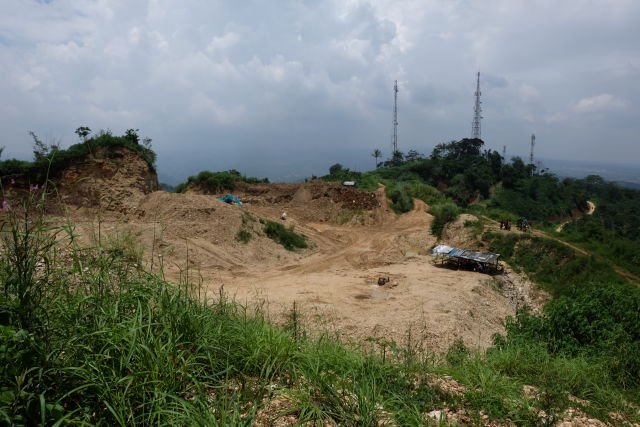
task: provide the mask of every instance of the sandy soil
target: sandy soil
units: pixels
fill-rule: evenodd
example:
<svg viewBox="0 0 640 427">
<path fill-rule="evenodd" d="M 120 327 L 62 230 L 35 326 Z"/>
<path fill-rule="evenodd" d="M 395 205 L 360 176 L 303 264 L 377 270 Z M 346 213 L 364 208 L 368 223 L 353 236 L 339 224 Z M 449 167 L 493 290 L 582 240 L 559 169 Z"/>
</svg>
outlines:
<svg viewBox="0 0 640 427">
<path fill-rule="evenodd" d="M 102 217 L 100 227 L 104 235 L 130 234 L 145 247 L 145 261 L 156 270 L 162 265 L 165 276 L 175 282 L 189 277 L 192 283 L 200 283 L 202 292 L 212 297 L 217 296 L 220 288 L 238 301 L 251 307 L 265 307 L 275 323 L 285 323 L 295 301 L 303 326 L 313 333 L 329 332 L 345 339 L 359 342 L 372 336 L 406 345 L 408 341 L 432 350 L 444 350 L 457 338 L 463 338 L 467 345 L 484 348 L 490 344 L 492 334 L 503 331 L 504 318 L 512 314 L 529 289 L 515 273 L 500 279 L 469 271 L 457 271 L 435 265 L 428 251 L 437 242 L 429 231 L 432 218 L 423 202 L 416 201 L 415 210 L 398 216 L 388 209 L 382 188 L 375 194 L 380 203 L 378 208 L 362 211 L 349 209 L 346 222 L 341 206 L 323 197 L 312 198 L 305 190 L 298 190 L 287 201 L 246 203 L 244 208 L 228 205 L 206 195 L 155 192 L 142 199 L 137 208 L 119 216 Z M 260 218 L 278 220 L 282 210 L 288 213 L 287 225 L 292 225 L 311 242 L 311 248 L 298 252 L 287 251 L 261 233 Z M 82 217 L 74 218 L 80 232 L 90 234 L 97 226 L 95 220 L 88 220 L 85 211 Z M 253 238 L 248 244 L 237 241 L 234 236 L 241 227 L 251 231 Z M 383 286 L 377 285 L 379 277 L 388 277 L 391 281 Z"/>
</svg>

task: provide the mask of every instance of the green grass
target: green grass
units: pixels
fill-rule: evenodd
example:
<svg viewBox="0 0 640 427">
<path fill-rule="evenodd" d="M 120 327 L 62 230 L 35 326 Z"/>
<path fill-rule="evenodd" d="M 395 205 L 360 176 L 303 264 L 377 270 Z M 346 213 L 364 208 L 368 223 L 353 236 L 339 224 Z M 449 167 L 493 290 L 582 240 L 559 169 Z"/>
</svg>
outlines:
<svg viewBox="0 0 640 427">
<path fill-rule="evenodd" d="M 532 279 L 554 295 L 558 296 L 563 294 L 577 284 L 596 282 L 601 283 L 621 283 L 625 282 L 614 270 L 611 265 L 591 257 L 579 254 L 573 249 L 557 241 L 524 234 L 514 233 L 505 234 L 503 233 L 487 232 L 483 234 L 483 239 L 489 243 L 489 250 L 498 253 L 515 268 L 520 269 L 530 275 Z"/>
<path fill-rule="evenodd" d="M 293 226 L 287 228 L 282 224 L 269 220 L 265 220 L 263 230 L 268 237 L 280 244 L 286 249 L 291 251 L 298 249 L 307 248 L 308 246 L 306 239 L 303 235 L 294 232 Z"/>
</svg>

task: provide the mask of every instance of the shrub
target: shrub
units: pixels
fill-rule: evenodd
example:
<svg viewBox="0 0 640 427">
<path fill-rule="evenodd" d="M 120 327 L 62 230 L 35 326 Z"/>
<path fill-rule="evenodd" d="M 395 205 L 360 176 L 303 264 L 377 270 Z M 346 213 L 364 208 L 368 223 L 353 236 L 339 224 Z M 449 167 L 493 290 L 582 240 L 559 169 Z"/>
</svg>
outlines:
<svg viewBox="0 0 640 427">
<path fill-rule="evenodd" d="M 234 190 L 238 182 L 257 183 L 266 183 L 270 182 L 267 178 L 261 179 L 254 177 L 249 177 L 241 174 L 239 171 L 232 169 L 233 170 L 218 172 L 202 171 L 197 175 L 188 177 L 187 183 L 182 183 L 176 186 L 176 192 L 184 192 L 189 184 L 196 184 L 209 193 L 217 194 L 225 192 L 230 192 Z"/>
<path fill-rule="evenodd" d="M 235 239 L 238 241 L 246 244 L 251 240 L 252 236 L 251 232 L 245 229 L 240 229 L 236 234 Z"/>
<path fill-rule="evenodd" d="M 399 186 L 386 193 L 392 202 L 390 206 L 396 213 L 403 213 L 411 211 L 414 207 L 413 199 L 404 186 Z"/>
<path fill-rule="evenodd" d="M 458 216 L 460 212 L 459 208 L 453 202 L 447 202 L 443 203 L 437 204 L 430 208 L 430 213 L 434 216 L 431 228 L 432 233 L 440 239 L 442 236 L 443 231 L 446 224 L 455 220 Z"/>
<path fill-rule="evenodd" d="M 293 231 L 293 226 L 286 228 L 281 224 L 273 221 L 265 220 L 264 231 L 267 236 L 278 243 L 279 243 L 286 249 L 291 251 L 297 248 L 307 248 L 308 246 L 304 236 Z"/>
</svg>

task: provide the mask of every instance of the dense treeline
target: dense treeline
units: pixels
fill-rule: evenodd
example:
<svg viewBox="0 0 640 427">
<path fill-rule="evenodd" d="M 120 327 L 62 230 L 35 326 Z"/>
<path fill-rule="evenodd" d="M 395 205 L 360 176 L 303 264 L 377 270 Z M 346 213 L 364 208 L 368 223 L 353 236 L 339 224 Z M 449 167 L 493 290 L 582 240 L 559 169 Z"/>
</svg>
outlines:
<svg viewBox="0 0 640 427">
<path fill-rule="evenodd" d="M 414 152 L 407 156 L 399 152 L 372 171 L 363 173 L 351 171 L 339 164 L 333 165 L 323 179 L 335 181 L 355 180 L 361 188 L 372 190 L 380 183 L 385 184 L 394 209 L 398 212 L 405 212 L 413 208 L 412 198 L 419 198 L 430 204 L 439 204 L 448 199 L 459 205 L 487 215 L 495 219 L 525 217 L 537 224 L 547 225 L 573 218 L 582 218 L 566 226 L 566 234 L 574 241 L 580 243 L 594 242 L 598 240 L 607 242 L 606 246 L 598 249 L 603 255 L 630 258 L 627 263 L 636 264 L 640 269 L 640 261 L 635 254 L 640 253 L 634 243 L 640 240 L 640 191 L 622 188 L 597 176 L 591 176 L 584 179 L 560 178 L 543 169 L 539 170 L 533 165 L 524 163 L 522 159 L 515 157 L 508 163 L 498 152 L 483 149 L 484 141 L 477 139 L 465 139 L 437 145 L 430 156 L 424 157 Z M 597 208 L 593 216 L 585 215 L 588 200 L 594 202 Z"/>
</svg>

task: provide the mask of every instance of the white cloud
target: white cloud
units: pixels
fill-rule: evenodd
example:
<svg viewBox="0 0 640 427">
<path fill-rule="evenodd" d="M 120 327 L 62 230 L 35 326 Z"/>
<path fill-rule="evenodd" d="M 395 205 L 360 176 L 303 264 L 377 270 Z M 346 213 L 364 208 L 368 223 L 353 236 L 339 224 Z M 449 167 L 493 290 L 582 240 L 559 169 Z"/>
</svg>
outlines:
<svg viewBox="0 0 640 427">
<path fill-rule="evenodd" d="M 335 40 L 332 42 L 332 46 L 338 53 L 343 55 L 347 58 L 355 61 L 363 65 L 368 63 L 367 57 L 367 52 L 370 48 L 370 41 L 359 39 L 349 39 L 347 40 Z"/>
<path fill-rule="evenodd" d="M 207 53 L 213 53 L 225 50 L 230 48 L 237 44 L 240 39 L 239 35 L 233 32 L 227 32 L 221 37 L 215 37 L 211 40 L 206 49 Z"/>
<path fill-rule="evenodd" d="M 567 114 L 562 112 L 557 112 L 547 117 L 545 120 L 546 123 L 560 123 L 565 122 L 568 118 Z"/>
<path fill-rule="evenodd" d="M 621 109 L 627 106 L 626 102 L 622 99 L 609 94 L 602 94 L 581 99 L 574 105 L 574 110 L 579 113 L 587 113 L 604 112 Z"/>
<path fill-rule="evenodd" d="M 202 115 L 205 120 L 212 120 L 217 123 L 225 125 L 236 125 L 241 122 L 246 112 L 245 107 L 238 105 L 222 105 L 214 99 L 202 93 L 197 93 L 191 97 L 190 102 L 191 110 L 198 115 Z"/>
<path fill-rule="evenodd" d="M 519 93 L 521 98 L 525 101 L 526 101 L 537 98 L 539 95 L 539 90 L 535 87 L 531 85 L 526 84 L 522 84 L 519 88 Z"/>
</svg>

